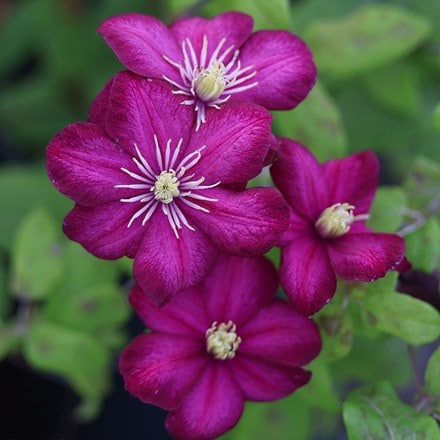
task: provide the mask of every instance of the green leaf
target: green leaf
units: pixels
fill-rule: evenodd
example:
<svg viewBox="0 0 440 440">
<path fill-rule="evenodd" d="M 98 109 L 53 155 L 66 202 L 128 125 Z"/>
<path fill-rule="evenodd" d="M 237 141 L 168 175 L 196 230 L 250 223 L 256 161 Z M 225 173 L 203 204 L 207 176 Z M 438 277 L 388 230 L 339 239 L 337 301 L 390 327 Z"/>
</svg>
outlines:
<svg viewBox="0 0 440 440">
<path fill-rule="evenodd" d="M 274 130 L 277 135 L 292 138 L 306 145 L 313 153 L 319 161 L 323 161 L 338 157 L 342 157 L 346 152 L 346 137 L 340 112 L 337 105 L 321 83 L 317 83 L 305 101 L 297 108 L 291 111 L 277 112 L 273 112 L 274 116 Z"/>
<path fill-rule="evenodd" d="M 7 356 L 18 348 L 21 342 L 21 338 L 15 330 L 13 325 L 9 325 L 5 324 L 0 321 L 0 361 L 4 359 Z"/>
<path fill-rule="evenodd" d="M 374 382 L 382 380 L 391 380 L 393 385 L 397 387 L 404 387 L 409 383 L 412 373 L 408 361 L 407 344 L 400 339 L 383 335 L 376 337 L 372 337 L 361 335 L 355 335 L 352 349 L 348 355 L 342 359 L 338 360 L 330 365 L 332 375 L 336 381 L 344 386 L 348 383 L 361 381 L 364 382 Z"/>
<path fill-rule="evenodd" d="M 373 4 L 359 8 L 349 15 L 336 19 L 319 21 L 312 24 L 306 33 L 306 40 L 310 45 L 315 57 L 318 68 L 322 71 L 341 78 L 346 78 L 381 67 L 405 56 L 424 41 L 430 34 L 430 23 L 425 17 L 414 14 L 406 10 L 391 5 L 381 4 Z"/>
<path fill-rule="evenodd" d="M 427 303 L 407 295 L 398 293 L 391 293 L 387 294 L 380 294 L 366 295 L 362 300 L 362 307 L 371 315 L 370 325 L 384 332 L 398 337 L 413 345 L 425 344 L 433 341 L 440 336 L 440 315 L 437 310 Z"/>
<path fill-rule="evenodd" d="M 51 289 L 57 282 L 62 273 L 62 259 L 61 261 L 62 248 L 59 242 L 59 226 L 56 225 L 50 215 L 43 209 L 37 208 L 29 213 L 23 220 L 17 232 L 15 242 L 12 251 L 12 278 L 11 285 L 12 291 L 15 295 L 26 298 L 30 300 L 42 299 L 49 294 Z"/>
<path fill-rule="evenodd" d="M 295 434 L 295 440 L 308 440 L 310 437 L 311 417 L 310 408 L 300 399 L 294 394 L 284 399 L 276 402 L 260 403 L 248 402 L 246 403 L 244 412 L 237 426 L 225 435 L 221 437 L 224 440 L 249 439 L 256 440 L 265 440 L 269 438 L 273 438 L 279 440 L 291 440 L 293 431 Z"/>
<path fill-rule="evenodd" d="M 408 440 L 436 440 L 440 438 L 440 432 L 434 419 L 423 413 L 418 412 L 412 408 L 402 403 L 389 383 L 383 382 L 375 385 L 364 386 L 350 393 L 343 407 L 343 417 L 349 440 L 381 439 Z"/>
<path fill-rule="evenodd" d="M 114 284 L 101 284 L 91 285 L 74 293 L 67 293 L 60 291 L 57 295 L 53 295 L 43 310 L 44 315 L 52 321 L 66 326 L 73 329 L 81 330 L 87 332 L 95 332 L 100 329 L 110 327 L 114 327 L 124 323 L 130 314 L 130 310 L 126 299 L 119 288 Z"/>
<path fill-rule="evenodd" d="M 329 368 L 328 364 L 320 357 L 309 364 L 306 368 L 312 372 L 312 378 L 306 387 L 301 388 L 295 392 L 297 396 L 313 408 L 317 408 L 332 412 L 336 412 L 340 410 L 341 404 L 337 395 Z"/>
<path fill-rule="evenodd" d="M 369 227 L 376 231 L 385 232 L 396 232 L 402 221 L 402 217 L 406 203 L 406 199 L 404 191 L 398 187 L 382 187 L 384 186 L 378 188 L 370 210 L 370 218 L 368 221 L 368 227 Z"/>
<path fill-rule="evenodd" d="M 411 262 L 414 268 L 430 273 L 440 266 L 440 222 L 435 218 L 430 218 L 425 224 L 410 234 L 406 235 L 406 255 Z"/>
<path fill-rule="evenodd" d="M 9 294 L 6 287 L 7 286 L 6 281 L 6 271 L 3 259 L 0 253 L 0 321 L 5 318 L 9 315 L 11 303 Z"/>
<path fill-rule="evenodd" d="M 440 130 L 440 104 L 439 102 L 435 108 L 433 116 L 433 121 L 434 125 L 437 130 Z"/>
<path fill-rule="evenodd" d="M 420 156 L 415 159 L 414 164 L 404 184 L 408 199 L 408 204 L 410 207 L 421 211 L 422 215 L 432 215 L 440 210 L 440 164 L 426 157 Z"/>
<path fill-rule="evenodd" d="M 321 334 L 323 342 L 323 346 L 321 354 L 322 357 L 331 361 L 344 357 L 350 352 L 352 346 L 353 326 L 351 316 L 346 308 L 341 305 L 333 301 L 325 306 L 315 317 L 318 324 L 321 330 Z"/>
<path fill-rule="evenodd" d="M 97 409 L 102 398 L 109 388 L 111 352 L 102 344 L 89 335 L 38 319 L 29 327 L 29 332 L 24 344 L 24 355 L 27 361 L 32 367 L 45 372 L 57 374 L 65 378 L 72 387 L 85 401 L 85 408 L 89 411 L 83 411 L 83 416 L 92 416 Z"/>
<path fill-rule="evenodd" d="M 435 412 L 440 413 L 440 347 L 438 347 L 431 356 L 426 367 L 424 381 L 425 379 L 425 388 L 426 392 L 430 394 L 430 406 Z"/>
<path fill-rule="evenodd" d="M 405 63 L 395 63 L 383 69 L 372 72 L 363 79 L 367 90 L 372 98 L 386 109 L 406 116 L 416 116 L 419 110 L 420 104 L 418 81 L 415 70 L 412 65 Z"/>
<path fill-rule="evenodd" d="M 166 3 L 167 8 L 168 12 L 174 19 L 181 15 L 181 14 L 186 12 L 189 9 L 194 6 L 198 3 L 198 0 L 167 0 Z"/>
<path fill-rule="evenodd" d="M 38 206 L 46 206 L 54 216 L 55 221 L 61 223 L 63 217 L 71 206 L 72 202 L 66 197 L 58 193 L 51 184 L 46 174 L 43 165 L 37 167 L 24 166 L 6 167 L 0 167 L 0 213 L 8 213 L 0 216 L 0 247 L 7 249 L 11 247 L 17 225 L 21 220 L 29 211 Z"/>
<path fill-rule="evenodd" d="M 252 16 L 254 20 L 254 30 L 263 29 L 290 29 L 291 25 L 290 10 L 289 0 L 272 0 L 270 3 L 266 0 L 240 0 L 239 2 L 235 0 L 210 0 L 202 10 L 203 14 L 211 17 L 224 12 L 234 10 L 246 13 Z"/>
</svg>

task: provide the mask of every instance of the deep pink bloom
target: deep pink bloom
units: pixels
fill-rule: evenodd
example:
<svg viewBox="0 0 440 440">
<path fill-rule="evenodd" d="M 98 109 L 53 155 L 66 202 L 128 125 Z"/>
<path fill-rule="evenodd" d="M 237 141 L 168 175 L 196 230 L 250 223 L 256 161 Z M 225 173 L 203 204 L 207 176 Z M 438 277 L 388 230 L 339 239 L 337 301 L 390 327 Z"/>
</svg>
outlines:
<svg viewBox="0 0 440 440">
<path fill-rule="evenodd" d="M 158 304 L 166 301 L 170 295 L 200 282 L 207 274 L 220 251 L 246 256 L 266 252 L 279 238 L 288 225 L 288 206 L 275 188 L 245 188 L 247 181 L 260 173 L 264 159 L 274 139 L 270 129 L 271 117 L 261 106 L 227 104 L 221 114 L 216 114 L 196 133 L 191 109 L 180 105 L 179 99 L 170 93 L 170 86 L 163 81 L 147 80 L 128 72 L 117 75 L 106 87 L 91 107 L 89 122 L 79 122 L 64 128 L 50 143 L 47 150 L 47 167 L 49 175 L 55 187 L 77 203 L 65 219 L 64 230 L 69 238 L 80 243 L 99 258 L 112 259 L 124 256 L 134 257 L 134 274 L 139 284 Z"/>
<path fill-rule="evenodd" d="M 343 158 L 320 164 L 304 146 L 283 137 L 280 141 L 279 158 L 271 168 L 272 177 L 291 208 L 290 227 L 279 243 L 281 249 L 280 282 L 289 298 L 303 313 L 310 315 L 322 308 L 334 295 L 336 288 L 336 275 L 346 280 L 361 281 L 372 281 L 385 275 L 387 271 L 395 269 L 404 258 L 405 245 L 403 238 L 395 234 L 375 233 L 364 225 L 378 184 L 379 168 L 377 159 L 371 151 L 366 151 Z"/>
<path fill-rule="evenodd" d="M 173 93 L 184 95 L 183 103 L 191 106 L 197 113 L 197 130 L 206 119 L 209 106 L 218 109 L 225 102 L 237 99 L 261 105 L 269 109 L 292 109 L 308 95 L 316 80 L 316 70 L 311 53 L 303 41 L 290 32 L 278 30 L 264 30 L 252 33 L 253 18 L 240 12 L 228 12 L 209 19 L 197 17 L 179 19 L 168 27 L 155 17 L 131 13 L 108 18 L 98 30 L 124 66 L 131 71 L 149 78 L 164 79 L 173 86 Z"/>
<path fill-rule="evenodd" d="M 127 389 L 145 403 L 151 403 L 170 411 L 166 421 L 166 428 L 175 439 L 213 439 L 232 428 L 240 418 L 245 400 L 268 401 L 283 398 L 309 381 L 311 373 L 301 368 L 318 355 L 321 345 L 319 331 L 314 322 L 300 314 L 288 303 L 275 297 L 278 284 L 276 270 L 265 257 L 246 258 L 222 255 L 219 259 L 213 271 L 200 286 L 178 294 L 173 301 L 162 308 L 155 307 L 136 285 L 129 296 L 131 304 L 151 332 L 137 336 L 123 352 L 120 359 L 120 368 Z"/>
</svg>

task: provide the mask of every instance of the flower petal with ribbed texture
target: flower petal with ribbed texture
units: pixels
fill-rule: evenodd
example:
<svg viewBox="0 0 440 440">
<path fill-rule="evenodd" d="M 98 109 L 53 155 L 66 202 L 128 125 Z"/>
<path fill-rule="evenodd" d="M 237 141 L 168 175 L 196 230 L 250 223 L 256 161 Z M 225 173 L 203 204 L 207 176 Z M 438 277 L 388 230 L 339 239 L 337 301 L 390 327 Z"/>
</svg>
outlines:
<svg viewBox="0 0 440 440">
<path fill-rule="evenodd" d="M 280 282 L 286 294 L 298 310 L 308 316 L 321 309 L 333 296 L 336 290 L 336 277 L 329 257 L 326 250 L 326 245 L 318 238 L 306 235 L 302 236 L 298 235 L 296 239 L 281 249 L 280 278 Z"/>
<path fill-rule="evenodd" d="M 328 248 L 328 252 L 335 270 L 339 277 L 347 280 L 366 281 L 373 281 L 386 275 L 387 271 L 396 269 L 404 258 L 405 247 L 405 243 L 403 238 L 395 234 L 377 233 L 369 233 L 357 234 L 353 233 L 338 238 L 330 242 Z"/>
<path fill-rule="evenodd" d="M 158 307 L 141 289 L 138 285 L 135 285 L 130 292 L 129 299 L 131 305 L 148 329 L 168 334 L 179 334 L 204 339 L 203 335 L 212 322 L 207 316 L 204 302 L 205 298 L 201 287 L 194 287 L 189 290 L 178 293 L 173 300 L 162 307 Z"/>
<path fill-rule="evenodd" d="M 367 150 L 359 153 L 348 156 L 342 159 L 331 160 L 323 164 L 322 167 L 329 194 L 328 206 L 336 203 L 343 203 L 347 202 L 356 207 L 355 214 L 366 213 L 369 211 L 379 180 L 379 164 L 377 158 L 371 151 Z"/>
<path fill-rule="evenodd" d="M 169 225 L 167 217 L 158 209 L 147 223 L 150 233 L 146 233 L 135 257 L 133 269 L 135 278 L 142 289 L 156 305 L 164 305 L 175 294 L 201 282 L 206 276 L 212 267 L 219 252 L 209 238 L 199 231 L 192 231 L 186 228 L 181 229 L 179 240 L 177 239 Z"/>
<path fill-rule="evenodd" d="M 273 188 L 258 188 L 249 188 L 242 192 L 238 192 L 221 188 L 213 188 L 206 192 L 208 196 L 219 200 L 215 203 L 208 204 L 201 201 L 200 205 L 209 209 L 210 213 L 192 210 L 188 213 L 197 228 L 204 232 L 219 248 L 226 252 L 243 256 L 255 255 L 267 252 L 277 241 L 288 226 L 289 209 L 279 192 Z"/>
<path fill-rule="evenodd" d="M 140 75 L 152 78 L 161 78 L 165 72 L 169 75 L 177 77 L 163 57 L 165 53 L 171 57 L 179 57 L 181 50 L 175 39 L 168 29 L 161 21 L 154 17 L 135 13 L 130 13 L 112 17 L 104 21 L 97 30 L 103 37 L 106 42 L 113 50 L 120 62 L 130 70 Z"/>
<path fill-rule="evenodd" d="M 131 195 L 132 191 L 126 189 L 122 191 L 115 188 L 115 182 L 127 183 L 129 179 L 121 173 L 119 168 L 130 165 L 131 159 L 129 155 L 115 146 L 114 142 L 106 134 L 100 126 L 90 123 L 79 122 L 66 127 L 54 137 L 48 146 L 46 156 L 48 175 L 55 187 L 61 192 L 83 206 L 92 206 L 115 201 Z"/>
<path fill-rule="evenodd" d="M 208 361 L 208 356 L 200 356 L 204 349 L 203 339 L 195 339 L 177 335 L 169 335 L 154 333 L 138 335 L 121 354 L 119 365 L 120 370 L 123 375 L 126 389 L 145 403 L 150 403 L 161 407 L 167 410 L 175 409 L 180 405 L 199 378 L 200 373 L 204 370 Z"/>
<path fill-rule="evenodd" d="M 225 322 L 232 321 L 236 324 L 239 332 L 241 326 L 250 319 L 260 310 L 273 301 L 278 285 L 277 273 L 272 263 L 261 255 L 252 259 L 233 256 L 221 255 L 217 261 L 214 268 L 200 287 L 206 292 L 206 308 L 210 321 Z"/>
<path fill-rule="evenodd" d="M 287 110 L 295 107 L 306 98 L 316 81 L 316 67 L 314 63 L 312 54 L 306 44 L 299 38 L 290 32 L 277 30 L 262 30 L 251 35 L 242 49 L 240 58 L 243 65 L 253 65 L 257 73 L 253 79 L 258 82 L 258 86 L 242 92 L 239 99 L 249 100 L 270 109 Z"/>
<path fill-rule="evenodd" d="M 211 440 L 230 430 L 238 421 L 244 408 L 244 397 L 241 389 L 235 380 L 228 365 L 218 362 L 211 362 L 203 374 L 177 410 L 170 412 L 166 420 L 166 428 L 176 440 Z"/>
<path fill-rule="evenodd" d="M 321 345 L 319 330 L 315 323 L 297 311 L 291 305 L 277 299 L 270 305 L 263 309 L 246 324 L 240 328 L 240 335 L 242 339 L 239 354 L 248 358 L 252 358 L 282 366 L 301 366 L 308 363 L 320 353 Z"/>
<path fill-rule="evenodd" d="M 328 191 L 321 167 L 312 154 L 302 145 L 296 142 L 286 138 L 279 138 L 280 142 L 279 151 L 279 158 L 274 163 L 270 170 L 273 179 L 276 185 L 280 190 L 288 203 L 298 216 L 302 217 L 309 221 L 315 222 L 321 213 L 328 205 Z"/>
<path fill-rule="evenodd" d="M 259 359 L 249 358 L 243 355 L 235 358 L 232 366 L 234 377 L 243 391 L 246 400 L 257 401 L 270 401 L 280 399 L 289 395 L 298 388 L 308 383 L 311 377 L 311 373 L 299 367 L 284 367 L 270 362 L 266 362 Z"/>
</svg>

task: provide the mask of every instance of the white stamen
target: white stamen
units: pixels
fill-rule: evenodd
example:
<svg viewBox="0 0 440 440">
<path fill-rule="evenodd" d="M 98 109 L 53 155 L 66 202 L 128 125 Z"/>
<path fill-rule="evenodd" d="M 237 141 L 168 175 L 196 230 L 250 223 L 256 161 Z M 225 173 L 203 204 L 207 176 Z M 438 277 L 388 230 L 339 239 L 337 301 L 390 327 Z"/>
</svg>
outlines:
<svg viewBox="0 0 440 440">
<path fill-rule="evenodd" d="M 229 360 L 234 358 L 242 340 L 238 335 L 236 331 L 236 325 L 231 321 L 218 325 L 215 320 L 205 334 L 206 342 L 206 349 L 208 353 L 212 354 L 215 359 L 222 360 Z"/>
<path fill-rule="evenodd" d="M 194 167 L 201 159 L 201 153 L 207 146 L 202 146 L 179 160 L 183 138 L 180 139 L 172 152 L 172 139 L 167 140 L 163 154 L 156 134 L 153 137 L 156 163 L 148 163 L 138 146 L 134 144 L 136 155 L 132 159 L 140 173 L 134 172 L 126 168 L 120 168 L 122 172 L 139 183 L 118 184 L 113 187 L 128 190 L 136 191 L 139 193 L 119 200 L 124 203 L 134 203 L 139 207 L 129 220 L 127 227 L 131 227 L 137 218 L 143 217 L 141 224 L 144 226 L 156 211 L 157 207 L 161 206 L 162 212 L 167 218 L 174 235 L 179 239 L 179 232 L 184 226 L 191 231 L 196 230 L 188 222 L 182 209 L 186 206 L 209 214 L 209 210 L 188 199 L 200 200 L 204 202 L 215 202 L 219 199 L 203 196 L 198 191 L 214 188 L 219 185 L 221 181 L 207 185 L 200 185 L 206 180 L 203 176 L 193 180 L 195 174 L 186 174 L 187 170 Z M 181 203 L 180 208 L 177 203 Z"/>
<path fill-rule="evenodd" d="M 220 109 L 220 105 L 227 101 L 233 94 L 248 90 L 258 85 L 258 81 L 249 82 L 257 73 L 255 67 L 251 65 L 242 68 L 239 58 L 240 51 L 236 49 L 231 57 L 235 45 L 231 45 L 224 49 L 226 38 L 220 40 L 207 61 L 209 43 L 206 35 L 203 35 L 201 51 L 197 54 L 189 38 L 183 40 L 181 46 L 183 61 L 175 61 L 163 54 L 163 59 L 179 72 L 181 81 L 173 80 L 164 74 L 162 78 L 176 88 L 171 93 L 194 97 L 191 99 L 187 99 L 182 102 L 183 105 L 192 105 L 197 114 L 196 119 L 196 131 L 206 120 L 206 107 Z"/>
</svg>

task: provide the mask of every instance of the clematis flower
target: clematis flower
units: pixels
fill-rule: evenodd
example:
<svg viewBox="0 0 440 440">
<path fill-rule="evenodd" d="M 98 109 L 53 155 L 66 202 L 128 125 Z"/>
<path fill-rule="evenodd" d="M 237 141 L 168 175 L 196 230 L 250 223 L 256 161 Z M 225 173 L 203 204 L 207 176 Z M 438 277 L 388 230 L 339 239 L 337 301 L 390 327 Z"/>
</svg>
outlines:
<svg viewBox="0 0 440 440">
<path fill-rule="evenodd" d="M 179 19 L 168 27 L 155 17 L 138 14 L 123 14 L 108 19 L 97 29 L 124 66 L 129 70 L 146 77 L 166 80 L 172 87 L 172 92 L 186 97 L 181 103 L 192 107 L 196 111 L 197 130 L 207 119 L 207 108 L 219 109 L 226 101 L 241 100 L 262 105 L 268 109 L 281 110 L 294 108 L 306 97 L 316 81 L 316 68 L 310 51 L 301 39 L 289 32 L 278 30 L 264 30 L 252 33 L 253 18 L 240 12 L 228 12 L 209 19 L 197 17 Z"/>
<path fill-rule="evenodd" d="M 200 131 L 195 132 L 192 110 L 180 104 L 179 99 L 170 93 L 170 86 L 162 81 L 146 80 L 127 71 L 117 75 L 105 88 L 91 107 L 89 122 L 79 122 L 66 127 L 52 140 L 47 149 L 47 171 L 55 187 L 75 201 L 76 205 L 64 220 L 64 230 L 69 238 L 80 243 L 89 251 L 100 258 L 115 259 L 125 255 L 134 258 L 134 274 L 139 284 L 158 303 L 163 303 L 174 293 L 200 282 L 208 273 L 220 251 L 246 256 L 265 252 L 274 244 L 288 225 L 288 207 L 279 192 L 273 188 L 244 189 L 248 180 L 259 174 L 265 157 L 274 139 L 270 130 L 271 116 L 260 106 L 229 104 L 222 113 L 213 115 Z"/>
<path fill-rule="evenodd" d="M 278 244 L 281 248 L 280 281 L 287 295 L 300 311 L 308 315 L 315 313 L 327 303 L 335 293 L 338 276 L 344 280 L 363 281 L 367 282 L 376 280 L 405 262 L 404 257 L 405 244 L 403 238 L 395 234 L 373 232 L 364 224 L 369 217 L 368 212 L 378 184 L 379 170 L 378 162 L 372 151 L 366 151 L 343 158 L 319 164 L 310 152 L 303 146 L 291 140 L 282 138 L 280 142 L 279 158 L 270 169 L 275 185 L 280 189 L 291 208 L 290 226 Z"/>
<path fill-rule="evenodd" d="M 285 397 L 310 380 L 311 373 L 301 368 L 318 355 L 321 347 L 320 335 L 316 325 L 283 300 L 274 298 L 278 284 L 276 270 L 265 257 L 246 258 L 222 255 L 211 273 L 202 284 L 176 296 L 173 301 L 162 308 L 155 306 L 136 285 L 132 290 L 129 300 L 137 313 L 151 332 L 137 336 L 122 353 L 119 365 L 127 390 L 143 402 L 159 406 L 169 411 L 166 421 L 166 428 L 174 438 L 189 440 L 214 439 L 230 429 L 239 421 L 245 400 L 270 401 Z"/>
</svg>

